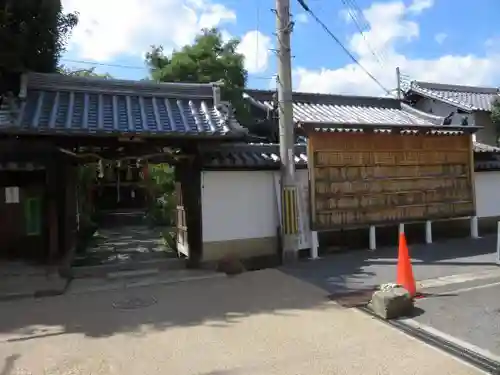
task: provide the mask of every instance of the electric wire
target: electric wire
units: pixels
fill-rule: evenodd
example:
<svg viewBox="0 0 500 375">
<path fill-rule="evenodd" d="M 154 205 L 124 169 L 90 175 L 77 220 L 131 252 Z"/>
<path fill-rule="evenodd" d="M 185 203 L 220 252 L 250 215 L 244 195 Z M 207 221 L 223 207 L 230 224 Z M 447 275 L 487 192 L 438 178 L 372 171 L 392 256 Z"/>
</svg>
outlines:
<svg viewBox="0 0 500 375">
<path fill-rule="evenodd" d="M 390 90 L 389 90 L 361 64 L 351 52 L 346 48 L 342 42 L 314 12 L 305 4 L 304 0 L 297 0 L 299 4 L 304 10 L 306 12 L 310 14 L 310 15 L 323 29 L 342 49 L 360 69 L 364 71 L 372 81 L 378 85 L 385 93 L 389 95 L 393 95 Z"/>
<path fill-rule="evenodd" d="M 360 23 L 358 19 L 357 14 L 362 14 L 357 10 L 353 4 L 353 0 L 341 0 L 343 4 L 347 9 L 347 13 L 353 22 L 359 33 L 363 39 L 368 48 L 370 52 L 382 68 L 384 67 L 382 60 L 370 44 L 367 38 L 363 29 L 369 28 L 369 24 L 367 28 L 366 23 L 364 25 L 360 25 Z"/>
</svg>

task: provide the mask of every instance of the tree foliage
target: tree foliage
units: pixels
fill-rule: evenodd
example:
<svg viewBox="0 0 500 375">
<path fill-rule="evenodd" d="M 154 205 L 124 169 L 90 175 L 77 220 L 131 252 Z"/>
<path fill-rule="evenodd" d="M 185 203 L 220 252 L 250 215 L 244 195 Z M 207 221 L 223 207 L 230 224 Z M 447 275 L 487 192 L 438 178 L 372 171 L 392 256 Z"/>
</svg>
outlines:
<svg viewBox="0 0 500 375">
<path fill-rule="evenodd" d="M 0 0 L 0 43 L 2 47 L 0 51 L 0 67 L 3 72 L 20 72 L 25 71 L 48 72 L 55 72 L 60 58 L 65 49 L 70 32 L 78 21 L 78 15 L 73 13 L 63 14 L 61 0 Z"/>
<path fill-rule="evenodd" d="M 58 68 L 58 72 L 62 74 L 70 76 L 87 77 L 93 77 L 107 79 L 113 79 L 113 77 L 108 73 L 103 73 L 103 74 L 95 72 L 95 68 L 93 67 L 86 69 L 72 69 L 63 65 Z"/>
<path fill-rule="evenodd" d="M 497 138 L 497 144 L 499 143 L 498 141 L 500 134 L 500 100 L 496 99 L 497 100 L 494 100 L 492 104 L 491 117 L 492 122 L 496 128 Z"/>
<path fill-rule="evenodd" d="M 500 128 L 500 100 L 496 99 L 492 104 L 491 118 L 492 122 Z"/>
<path fill-rule="evenodd" d="M 146 57 L 146 63 L 149 67 L 151 78 L 156 81 L 167 82 L 185 82 L 200 83 L 223 82 L 221 94 L 223 100 L 229 100 L 232 104 L 240 121 L 247 116 L 248 109 L 243 98 L 243 91 L 245 87 L 248 74 L 244 67 L 244 56 L 236 52 L 240 40 L 234 39 L 224 43 L 221 33 L 215 29 L 204 29 L 195 39 L 193 44 L 184 46 L 181 50 L 176 50 L 169 56 L 165 54 L 162 46 L 152 46 Z"/>
</svg>

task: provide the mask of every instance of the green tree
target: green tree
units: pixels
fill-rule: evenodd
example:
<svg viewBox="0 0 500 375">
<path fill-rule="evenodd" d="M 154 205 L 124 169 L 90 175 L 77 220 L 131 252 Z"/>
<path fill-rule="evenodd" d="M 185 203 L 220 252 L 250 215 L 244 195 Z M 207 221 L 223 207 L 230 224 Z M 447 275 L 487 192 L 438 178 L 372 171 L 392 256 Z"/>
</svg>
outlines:
<svg viewBox="0 0 500 375">
<path fill-rule="evenodd" d="M 165 54 L 162 46 L 152 46 L 146 57 L 146 63 L 149 68 L 152 80 L 164 82 L 189 82 L 198 83 L 223 82 L 221 93 L 222 99 L 231 102 L 240 121 L 244 123 L 248 117 L 248 107 L 242 96 L 246 83 L 248 74 L 244 67 L 244 56 L 236 52 L 240 40 L 234 39 L 224 43 L 221 33 L 216 28 L 203 30 L 196 37 L 193 44 L 185 46 L 179 50 L 175 50 L 169 57 Z"/>
<path fill-rule="evenodd" d="M 75 69 L 67 68 L 67 67 L 63 65 L 58 68 L 58 71 L 62 74 L 71 76 L 88 77 L 97 77 L 107 79 L 113 79 L 113 77 L 108 73 L 101 74 L 95 72 L 95 67 L 93 67 L 86 69 Z"/>
<path fill-rule="evenodd" d="M 500 134 L 500 100 L 496 99 L 492 102 L 491 119 L 493 124 L 496 128 L 497 137 L 496 141 L 498 146 Z"/>
<path fill-rule="evenodd" d="M 61 0 L 0 0 L 0 43 L 2 47 L 0 51 L 0 68 L 3 73 L 7 73 L 27 71 L 48 72 L 55 72 L 60 58 L 64 51 L 71 31 L 78 21 L 77 13 L 63 14 Z"/>
</svg>

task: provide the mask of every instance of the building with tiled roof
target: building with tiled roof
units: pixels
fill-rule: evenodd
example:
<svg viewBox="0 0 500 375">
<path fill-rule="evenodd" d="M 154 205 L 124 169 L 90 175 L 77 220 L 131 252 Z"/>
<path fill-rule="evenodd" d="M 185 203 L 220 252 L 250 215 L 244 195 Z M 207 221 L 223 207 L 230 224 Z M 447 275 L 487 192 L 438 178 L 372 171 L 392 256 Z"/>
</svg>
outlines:
<svg viewBox="0 0 500 375">
<path fill-rule="evenodd" d="M 358 125 L 375 126 L 438 126 L 442 125 L 443 118 L 416 110 L 396 99 L 391 98 L 356 96 L 305 93 L 293 92 L 293 119 L 296 124 L 324 124 L 333 126 L 344 125 L 349 128 Z M 266 90 L 246 90 L 246 98 L 250 103 L 270 113 L 275 110 L 277 101 L 275 92 Z"/>
<path fill-rule="evenodd" d="M 492 87 L 481 87 L 457 85 L 443 84 L 417 81 L 413 81 L 405 95 L 405 99 L 410 102 L 413 107 L 419 110 L 438 116 L 447 117 L 448 123 L 455 124 L 466 124 L 480 126 L 483 128 L 476 134 L 476 140 L 489 145 L 497 145 L 497 133 L 496 128 L 492 123 L 490 118 L 492 105 L 495 100 L 500 99 L 499 89 Z"/>
<path fill-rule="evenodd" d="M 109 80 L 100 78 L 67 76 L 59 74 L 49 74 L 31 73 L 26 75 L 22 81 L 19 97 L 5 97 L 0 110 L 0 133 L 13 134 L 58 135 L 83 136 L 138 135 L 142 137 L 181 138 L 190 137 L 240 137 L 244 135 L 244 129 L 236 120 L 231 110 L 228 110 L 220 101 L 217 84 L 169 83 L 160 83 L 149 81 Z"/>
<path fill-rule="evenodd" d="M 278 170 L 280 167 L 280 153 L 279 144 L 275 143 L 232 143 L 211 147 L 203 148 L 203 168 L 206 170 Z M 475 162 L 475 168 L 477 171 L 490 170 L 500 170 L 500 147 L 491 146 L 476 142 L 473 147 Z M 307 146 L 303 142 L 295 145 L 294 149 L 295 157 L 295 165 L 297 169 L 307 168 L 308 164 Z"/>
</svg>

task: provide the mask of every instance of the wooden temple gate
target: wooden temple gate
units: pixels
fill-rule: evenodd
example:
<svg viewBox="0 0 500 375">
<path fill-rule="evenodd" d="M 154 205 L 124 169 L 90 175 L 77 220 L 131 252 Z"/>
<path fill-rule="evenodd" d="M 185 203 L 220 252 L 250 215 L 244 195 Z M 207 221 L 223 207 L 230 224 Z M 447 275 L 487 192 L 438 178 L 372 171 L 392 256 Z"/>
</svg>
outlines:
<svg viewBox="0 0 500 375">
<path fill-rule="evenodd" d="M 475 211 L 473 174 L 472 141 L 470 134 L 448 135 L 415 134 L 411 135 L 389 134 L 371 132 L 355 133 L 319 133 L 311 132 L 308 139 L 312 230 L 352 229 L 374 225 L 384 225 L 460 217 L 475 216 Z"/>
<path fill-rule="evenodd" d="M 247 132 L 235 119 L 230 104 L 221 100 L 219 84 L 160 83 L 145 81 L 110 80 L 52 74 L 28 73 L 19 76 L 18 82 L 9 87 L 7 92 L 0 92 L 0 176 L 9 197 L 0 208 L 4 222 L 8 222 L 11 213 L 20 216 L 15 231 L 11 231 L 8 240 L 0 241 L 0 257 L 3 247 L 16 254 L 25 248 L 24 244 L 43 243 L 43 251 L 38 251 L 42 260 L 51 262 L 67 256 L 74 250 L 80 221 L 76 202 L 77 168 L 79 164 L 94 163 L 98 160 L 115 161 L 133 158 L 175 164 L 175 177 L 182 200 L 182 219 L 178 222 L 180 241 L 189 250 L 188 266 L 198 266 L 202 257 L 201 183 L 201 161 L 200 144 L 239 141 L 245 139 Z M 20 199 L 10 199 L 11 191 L 35 189 L 41 199 L 26 198 L 27 211 L 37 213 L 30 216 L 44 219 L 37 221 L 40 225 L 25 229 Z M 25 163 L 37 165 L 37 170 L 12 171 L 11 163 Z M 109 181 L 109 185 L 116 187 L 122 171 L 117 171 L 117 181 Z M 126 178 L 130 185 L 137 185 L 138 178 Z M 117 189 L 116 196 L 123 194 Z M 5 177 L 17 175 L 9 180 Z"/>
</svg>

